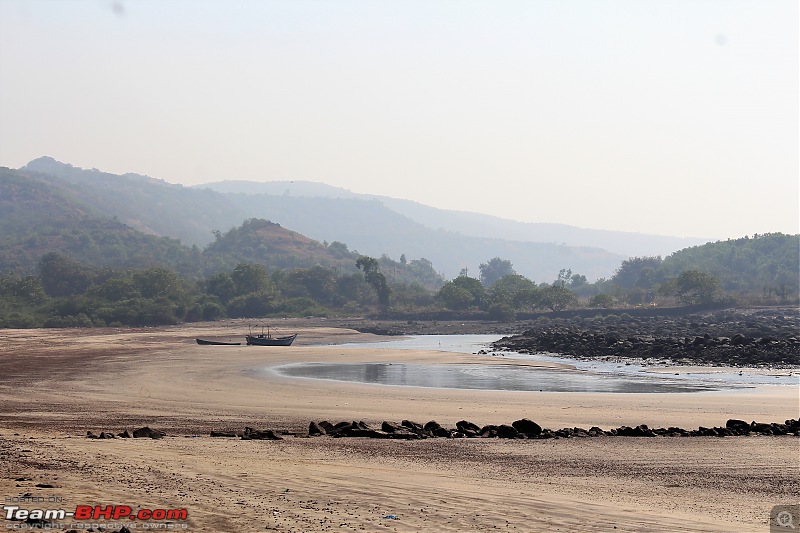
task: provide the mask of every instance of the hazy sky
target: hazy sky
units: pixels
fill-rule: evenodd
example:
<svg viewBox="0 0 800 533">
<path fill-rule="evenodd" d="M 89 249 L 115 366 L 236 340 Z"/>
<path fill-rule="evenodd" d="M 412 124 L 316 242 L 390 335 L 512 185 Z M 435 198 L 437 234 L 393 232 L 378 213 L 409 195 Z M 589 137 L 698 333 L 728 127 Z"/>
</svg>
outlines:
<svg viewBox="0 0 800 533">
<path fill-rule="evenodd" d="M 799 2 L 795 0 L 698 0 L 358 1 L 0 0 L 0 165 L 16 168 L 43 154 L 77 166 L 116 173 L 135 172 L 187 185 L 226 179 L 320 181 L 355 191 L 412 199 L 437 207 L 482 212 L 519 220 L 673 235 L 721 238 L 776 231 L 800 233 Z"/>
</svg>

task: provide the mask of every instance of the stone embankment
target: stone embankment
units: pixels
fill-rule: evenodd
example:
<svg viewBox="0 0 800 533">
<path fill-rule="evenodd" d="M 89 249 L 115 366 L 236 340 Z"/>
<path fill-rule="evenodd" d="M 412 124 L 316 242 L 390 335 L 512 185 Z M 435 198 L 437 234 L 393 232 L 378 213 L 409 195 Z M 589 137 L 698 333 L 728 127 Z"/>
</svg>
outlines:
<svg viewBox="0 0 800 533">
<path fill-rule="evenodd" d="M 494 349 L 528 353 L 552 353 L 581 358 L 628 358 L 664 360 L 680 364 L 705 364 L 735 366 L 799 366 L 800 361 L 800 312 L 795 307 L 745 311 L 729 310 L 703 315 L 651 317 L 635 317 L 623 315 L 612 315 L 592 319 L 574 318 L 536 321 L 522 334 L 504 338 L 493 344 Z"/>
</svg>

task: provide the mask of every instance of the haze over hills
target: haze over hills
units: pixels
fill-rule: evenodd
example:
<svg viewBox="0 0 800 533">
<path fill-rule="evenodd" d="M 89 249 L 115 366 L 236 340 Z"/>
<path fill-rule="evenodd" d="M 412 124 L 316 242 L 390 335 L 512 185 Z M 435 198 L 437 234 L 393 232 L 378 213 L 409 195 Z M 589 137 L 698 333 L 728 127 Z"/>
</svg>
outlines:
<svg viewBox="0 0 800 533">
<path fill-rule="evenodd" d="M 799 235 L 769 233 L 682 249 L 665 257 L 637 257 L 624 260 L 598 248 L 479 238 L 428 228 L 391 209 L 376 199 L 230 193 L 191 189 L 135 174 L 119 176 L 94 170 L 82 170 L 45 158 L 30 164 L 49 173 L 0 167 L 0 327 L 67 327 L 115 324 L 147 325 L 229 317 L 325 314 L 333 311 L 362 312 L 376 305 L 398 312 L 478 310 L 505 321 L 516 313 L 546 308 L 629 306 L 677 302 L 686 304 L 742 301 L 761 304 L 797 302 Z M 445 263 L 454 269 L 482 262 L 494 264 L 495 278 L 446 281 L 439 273 Z M 313 231 L 359 243 L 360 253 L 340 241 L 322 242 L 265 218 L 307 226 Z M 174 237 L 195 234 L 214 238 L 202 248 L 186 245 Z M 224 232 L 210 226 L 225 221 L 219 213 L 244 220 Z M 601 268 L 616 272 L 611 279 L 587 283 Z M 369 277 L 356 266 L 376 265 L 383 273 Z M 562 268 L 573 269 L 556 283 L 550 283 Z M 511 262 L 521 276 L 507 276 Z M 362 252 L 377 258 L 358 263 Z M 378 252 L 365 251 L 364 246 L 373 246 Z M 480 273 L 470 266 L 473 278 Z"/>
<path fill-rule="evenodd" d="M 34 175 L 70 195 L 78 203 L 103 216 L 112 217 L 139 231 L 180 240 L 187 245 L 205 246 L 213 240 L 213 233 L 240 226 L 244 220 L 254 218 L 266 219 L 319 241 L 344 242 L 352 250 L 378 257 L 384 253 L 397 260 L 403 253 L 409 259 L 426 258 L 448 278 L 456 277 L 462 268 L 468 268 L 472 275 L 478 275 L 478 265 L 496 256 L 510 260 L 518 272 L 536 281 L 553 281 L 561 268 L 569 268 L 592 279 L 610 276 L 625 256 L 597 248 L 469 236 L 428 227 L 388 207 L 378 200 L 369 198 L 333 198 L 286 195 L 257 195 L 222 193 L 206 188 L 190 188 L 135 174 L 116 175 L 94 170 L 85 170 L 44 157 L 31 162 L 19 171 Z"/>
<path fill-rule="evenodd" d="M 108 217 L 113 217 L 142 232 L 179 239 L 185 244 L 203 246 L 212 241 L 214 231 L 226 231 L 241 224 L 246 218 L 265 218 L 320 241 L 339 241 L 364 254 L 428 258 L 446 277 L 455 277 L 464 266 L 477 275 L 477 265 L 495 256 L 511 259 L 518 272 L 540 281 L 551 280 L 561 268 L 570 268 L 592 279 L 609 276 L 624 258 L 629 256 L 666 255 L 675 250 L 698 244 L 704 240 L 587 229 L 558 224 L 523 223 L 480 214 L 436 209 L 413 201 L 361 194 L 319 183 L 299 181 L 258 182 L 226 181 L 190 188 L 135 174 L 111 175 L 95 169 L 85 170 L 44 157 L 29 163 L 23 170 L 59 179 L 51 183 L 62 192 L 72 186 L 84 205 Z"/>
<path fill-rule="evenodd" d="M 521 222 L 478 213 L 439 209 L 414 201 L 383 196 L 356 193 L 323 183 L 306 181 L 279 181 L 261 182 L 230 180 L 199 185 L 194 188 L 209 188 L 218 192 L 256 195 L 316 197 L 342 199 L 375 199 L 388 208 L 431 229 L 458 233 L 465 236 L 542 243 L 550 243 L 601 248 L 610 252 L 625 256 L 665 256 L 680 249 L 709 242 L 711 238 L 690 238 L 585 228 L 562 224 Z M 564 198 L 565 209 L 569 209 L 569 200 Z"/>
</svg>

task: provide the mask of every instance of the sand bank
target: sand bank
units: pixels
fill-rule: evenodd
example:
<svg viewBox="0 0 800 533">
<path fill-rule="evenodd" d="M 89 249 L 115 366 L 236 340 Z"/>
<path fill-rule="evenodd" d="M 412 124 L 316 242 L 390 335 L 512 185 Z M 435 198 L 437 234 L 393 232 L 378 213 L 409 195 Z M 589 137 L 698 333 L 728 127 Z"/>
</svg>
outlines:
<svg viewBox="0 0 800 533">
<path fill-rule="evenodd" d="M 798 416 L 798 390 L 782 387 L 688 394 L 585 394 L 475 391 L 392 387 L 279 377 L 264 369 L 291 362 L 405 362 L 486 364 L 487 358 L 465 354 L 318 346 L 373 338 L 356 332 L 309 321 L 295 321 L 284 326 L 301 333 L 295 346 L 284 348 L 196 346 L 194 337 L 241 338 L 241 322 L 138 330 L 0 330 L 0 442 L 4 458 L 0 486 L 5 497 L 28 493 L 93 505 L 114 503 L 188 509 L 190 531 L 248 531 L 269 528 L 285 531 L 440 531 L 504 529 L 522 531 L 680 531 L 764 531 L 772 504 L 794 503 L 800 490 L 800 441 L 793 437 L 754 437 L 670 439 L 607 438 L 548 441 L 462 441 L 380 442 L 363 439 L 295 438 L 272 442 L 209 438 L 210 430 L 242 430 L 244 426 L 302 433 L 310 420 L 435 421 L 451 426 L 463 418 L 479 425 L 509 423 L 524 416 L 550 428 L 634 425 L 697 427 L 723 424 L 729 418 L 777 422 Z M 167 431 L 167 439 L 88 440 L 86 430 L 116 432 L 145 425 Z"/>
</svg>

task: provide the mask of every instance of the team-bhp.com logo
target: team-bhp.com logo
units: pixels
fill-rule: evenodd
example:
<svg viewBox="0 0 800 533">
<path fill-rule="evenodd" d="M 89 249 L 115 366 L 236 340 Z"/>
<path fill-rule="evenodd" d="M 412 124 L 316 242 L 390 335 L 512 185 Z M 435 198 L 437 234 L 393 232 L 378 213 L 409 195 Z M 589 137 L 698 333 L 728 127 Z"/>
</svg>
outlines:
<svg viewBox="0 0 800 533">
<path fill-rule="evenodd" d="M 59 509 L 24 509 L 16 505 L 6 505 L 2 507 L 5 512 L 5 519 L 9 521 L 23 521 L 27 523 L 42 523 L 72 520 L 81 521 L 110 521 L 114 522 L 125 521 L 184 521 L 188 519 L 188 509 L 136 509 L 126 505 L 113 505 L 101 506 L 77 505 L 75 510 Z"/>
</svg>

